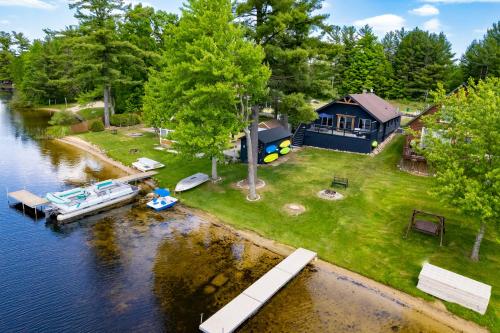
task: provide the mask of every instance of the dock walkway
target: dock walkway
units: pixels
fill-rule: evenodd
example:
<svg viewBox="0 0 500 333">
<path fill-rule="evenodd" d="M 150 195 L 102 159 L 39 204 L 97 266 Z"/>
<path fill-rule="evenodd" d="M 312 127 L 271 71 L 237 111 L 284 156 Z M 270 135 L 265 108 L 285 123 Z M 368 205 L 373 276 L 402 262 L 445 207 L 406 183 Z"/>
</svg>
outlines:
<svg viewBox="0 0 500 333">
<path fill-rule="evenodd" d="M 143 180 L 151 177 L 157 174 L 157 172 L 155 171 L 149 171 L 147 172 L 142 172 L 133 174 L 116 179 L 116 181 L 123 182 L 121 183 L 126 183 Z"/>
<path fill-rule="evenodd" d="M 317 256 L 315 252 L 301 248 L 299 248 L 254 283 L 199 326 L 200 330 L 206 333 L 227 333 L 232 332 L 237 329 L 240 325 L 256 313 L 266 302 L 294 277 L 312 260 Z"/>
</svg>

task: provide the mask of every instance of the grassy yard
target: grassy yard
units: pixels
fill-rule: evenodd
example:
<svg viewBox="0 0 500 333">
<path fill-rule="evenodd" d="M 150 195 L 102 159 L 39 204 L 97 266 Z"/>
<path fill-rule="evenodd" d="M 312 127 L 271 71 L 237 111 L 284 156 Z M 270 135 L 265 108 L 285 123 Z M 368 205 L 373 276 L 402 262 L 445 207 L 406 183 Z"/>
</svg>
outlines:
<svg viewBox="0 0 500 333">
<path fill-rule="evenodd" d="M 487 327 L 494 332 L 500 332 L 498 313 L 500 306 L 500 280 L 498 275 L 500 264 L 500 233 L 492 228 L 487 233 L 482 245 L 480 262 L 472 262 L 468 258 L 478 226 L 475 222 L 427 195 L 432 179 L 413 176 L 398 170 L 396 166 L 399 160 L 403 142 L 401 137 L 388 146 L 384 152 L 375 157 L 314 149 L 304 149 L 292 155 L 289 161 L 276 167 L 266 166 L 259 168 L 259 177 L 266 181 L 267 186 L 260 191 L 263 200 L 252 203 L 245 201 L 245 193 L 233 187 L 235 182 L 245 177 L 246 165 L 232 164 L 219 167 L 224 180 L 218 184 L 208 183 L 199 188 L 179 195 L 180 200 L 187 205 L 205 210 L 237 228 L 253 230 L 266 237 L 297 247 L 301 246 L 316 251 L 322 259 L 356 272 L 413 295 L 432 300 L 430 296 L 416 289 L 417 278 L 423 263 L 428 262 L 478 280 L 493 286 L 493 293 L 487 313 L 483 316 L 456 305 L 447 303 L 448 309 L 461 316 Z M 103 148 L 111 157 L 128 165 L 140 156 L 146 156 L 167 164 L 156 178 L 162 186 L 173 188 L 178 180 L 196 172 L 210 172 L 209 160 L 203 159 L 186 160 L 170 153 L 152 149 L 157 141 L 151 133 L 139 138 L 129 138 L 120 131 L 114 135 L 108 132 L 83 134 L 83 138 Z M 446 215 L 447 225 L 444 247 L 440 247 L 437 238 L 411 232 L 408 240 L 402 238 L 413 208 Z M 349 178 L 350 185 L 347 190 L 338 190 L 347 197 L 335 203 L 316 198 L 316 192 L 328 187 L 333 174 Z M 289 217 L 282 208 L 287 203 L 300 203 L 308 209 L 305 213 L 296 217 Z M 131 148 L 140 149 L 137 155 L 128 154 Z"/>
<path fill-rule="evenodd" d="M 81 116 L 83 119 L 88 120 L 99 118 L 103 116 L 104 112 L 104 108 L 98 107 L 96 108 L 88 108 L 82 109 L 77 112 L 77 114 Z"/>
<path fill-rule="evenodd" d="M 389 100 L 389 101 L 393 106 L 398 107 L 400 111 L 406 113 L 406 112 L 413 113 L 419 113 L 426 109 L 431 102 L 430 100 L 429 103 L 428 103 L 420 101 L 400 100 Z"/>
</svg>

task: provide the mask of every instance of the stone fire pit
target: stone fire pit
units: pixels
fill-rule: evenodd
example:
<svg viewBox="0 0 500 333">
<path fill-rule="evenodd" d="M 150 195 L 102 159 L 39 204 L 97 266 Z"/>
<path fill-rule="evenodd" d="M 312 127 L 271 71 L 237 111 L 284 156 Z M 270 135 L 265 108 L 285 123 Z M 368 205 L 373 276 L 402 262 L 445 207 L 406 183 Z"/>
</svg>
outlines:
<svg viewBox="0 0 500 333">
<path fill-rule="evenodd" d="M 343 199 L 345 197 L 340 193 L 330 189 L 326 189 L 321 191 L 320 191 L 317 193 L 318 197 L 322 198 L 322 199 L 334 201 Z"/>
</svg>

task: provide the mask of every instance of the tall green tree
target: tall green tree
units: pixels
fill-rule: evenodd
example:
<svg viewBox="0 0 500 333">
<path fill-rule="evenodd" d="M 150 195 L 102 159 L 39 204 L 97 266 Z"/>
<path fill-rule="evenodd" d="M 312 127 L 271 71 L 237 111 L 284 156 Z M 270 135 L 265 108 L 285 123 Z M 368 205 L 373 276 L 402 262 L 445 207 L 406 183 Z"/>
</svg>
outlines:
<svg viewBox="0 0 500 333">
<path fill-rule="evenodd" d="M 462 88 L 449 96 L 445 96 L 445 91 L 441 85 L 436 94 L 436 102 L 440 107 L 439 111 L 426 119 L 426 127 L 429 134 L 424 137 L 424 146 L 423 153 L 436 171 L 434 191 L 436 197 L 456 207 L 471 217 L 480 221 L 480 226 L 471 255 L 472 260 L 479 260 L 479 249 L 487 227 L 497 228 L 500 220 L 500 144 L 500 78 L 492 77 L 477 83 L 471 80 L 466 89 Z"/>
<path fill-rule="evenodd" d="M 12 51 L 12 47 L 13 43 L 11 34 L 7 32 L 0 31 L 0 80 L 12 80 L 11 65 L 14 59 L 14 55 Z"/>
<path fill-rule="evenodd" d="M 321 9 L 323 0 L 247 0 L 245 1 L 237 1 L 236 13 L 247 29 L 249 37 L 264 48 L 266 56 L 265 60 L 270 66 L 272 73 L 269 83 L 271 98 L 275 108 L 285 112 L 284 108 L 280 108 L 278 104 L 279 99 L 286 99 L 289 94 L 303 93 L 294 97 L 301 96 L 305 98 L 310 96 L 317 97 L 328 97 L 332 95 L 332 91 L 329 78 L 318 75 L 319 71 L 311 70 L 311 65 L 323 66 L 321 55 L 321 34 L 313 36 L 313 32 L 321 33 L 326 25 L 325 21 L 328 15 L 318 14 L 317 10 Z M 314 119 L 315 115 L 312 108 L 307 112 L 292 116 L 296 118 L 303 117 L 302 121 L 307 122 Z"/>
<path fill-rule="evenodd" d="M 390 63 L 387 59 L 382 45 L 369 27 L 365 25 L 360 31 L 361 37 L 357 40 L 356 44 L 350 52 L 349 59 L 349 65 L 343 74 L 343 79 L 342 90 L 345 94 L 360 92 L 364 90 L 373 90 L 378 94 L 385 97 L 393 86 L 392 81 L 392 68 Z"/>
<path fill-rule="evenodd" d="M 125 8 L 123 0 L 80 0 L 70 3 L 69 8 L 75 10 L 75 17 L 79 22 L 80 36 L 74 38 L 73 45 L 80 55 L 75 64 L 81 80 L 93 82 L 98 97 L 102 94 L 104 101 L 104 118 L 106 127 L 110 126 L 109 117 L 114 109 L 113 86 L 117 84 L 132 86 L 136 83 L 130 72 L 145 72 L 147 68 L 142 58 L 142 53 L 140 49 L 129 41 L 120 39 L 118 32 L 118 24 L 123 17 Z M 128 69 L 126 73 L 124 68 Z"/>
<path fill-rule="evenodd" d="M 164 50 L 164 31 L 170 24 L 175 24 L 177 20 L 177 16 L 160 10 L 156 11 L 151 7 L 146 7 L 141 4 L 139 4 L 134 7 L 127 8 L 125 12 L 123 20 L 120 24 L 118 29 L 119 37 L 122 41 L 128 41 L 141 50 L 143 62 L 148 69 L 157 68 L 159 64 L 161 52 Z M 115 83 L 114 94 L 117 112 L 135 112 L 142 111 L 144 91 L 144 86 L 148 79 L 148 71 L 138 70 L 125 64 L 120 70 L 135 84 L 122 84 L 119 82 Z"/>
<path fill-rule="evenodd" d="M 261 49 L 245 39 L 243 29 L 234 23 L 230 0 L 190 0 L 182 10 L 182 15 L 178 25 L 170 25 L 169 38 L 165 40 L 165 50 L 159 70 L 152 73 L 146 88 L 144 111 L 145 118 L 155 126 L 174 129 L 172 134 L 177 149 L 190 155 L 202 153 L 212 159 L 212 178 L 217 180 L 217 159 L 222 157 L 224 149 L 228 146 L 231 135 L 240 131 L 248 126 L 248 121 L 238 104 L 239 98 L 244 95 L 258 98 L 262 96 L 269 76 L 269 70 L 261 64 L 264 56 Z"/>
<path fill-rule="evenodd" d="M 475 40 L 469 45 L 465 53 L 461 59 L 461 66 L 465 79 L 474 78 L 475 80 L 482 79 L 488 76 L 500 76 L 500 20 L 492 26 L 487 32 L 483 39 L 479 41 Z"/>
<path fill-rule="evenodd" d="M 446 82 L 450 75 L 453 63 L 452 58 L 451 45 L 444 34 L 440 33 L 439 35 L 420 30 L 417 28 L 405 34 L 401 41 L 397 50 L 394 56 L 395 89 L 395 93 L 398 97 L 402 97 L 416 99 L 421 99 L 426 98 L 430 90 L 436 89 L 438 82 Z"/>
</svg>

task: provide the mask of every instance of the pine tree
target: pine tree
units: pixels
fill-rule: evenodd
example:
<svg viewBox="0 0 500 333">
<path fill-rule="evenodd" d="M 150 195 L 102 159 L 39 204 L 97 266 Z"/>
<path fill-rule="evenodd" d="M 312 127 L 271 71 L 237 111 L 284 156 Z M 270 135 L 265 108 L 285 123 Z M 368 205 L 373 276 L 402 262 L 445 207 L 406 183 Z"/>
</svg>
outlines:
<svg viewBox="0 0 500 333">
<path fill-rule="evenodd" d="M 483 39 L 479 41 L 474 40 L 467 49 L 461 60 L 461 67 L 464 75 L 464 79 L 473 78 L 477 80 L 490 76 L 500 76 L 500 20 L 492 26 L 487 32 Z"/>
<path fill-rule="evenodd" d="M 382 96 L 386 96 L 388 92 L 392 87 L 392 68 L 389 62 L 386 58 L 382 44 L 380 44 L 370 28 L 367 26 L 360 30 L 361 38 L 358 39 L 349 56 L 349 65 L 346 69 L 343 75 L 344 76 L 342 90 L 345 94 L 352 93 L 358 93 L 364 90 L 373 90 Z"/>
<path fill-rule="evenodd" d="M 423 99 L 428 95 L 429 91 L 436 88 L 438 82 L 446 82 L 451 72 L 453 63 L 452 59 L 451 46 L 443 33 L 439 35 L 420 30 L 417 28 L 405 35 L 401 41 L 394 57 L 394 70 L 398 96 L 399 97 L 418 99 Z"/>
<path fill-rule="evenodd" d="M 142 58 L 142 51 L 130 42 L 119 38 L 118 29 L 118 23 L 122 18 L 125 8 L 123 0 L 81 0 L 70 3 L 69 8 L 76 10 L 75 17 L 79 20 L 81 35 L 74 38 L 73 44 L 79 55 L 76 65 L 80 80 L 87 82 L 92 82 L 97 91 L 101 91 L 104 98 L 104 118 L 106 128 L 110 125 L 109 118 L 114 108 L 112 87 L 116 84 L 135 85 L 134 79 L 130 76 L 130 72 L 146 72 L 147 68 Z M 124 68 L 129 69 L 125 73 Z"/>
</svg>

